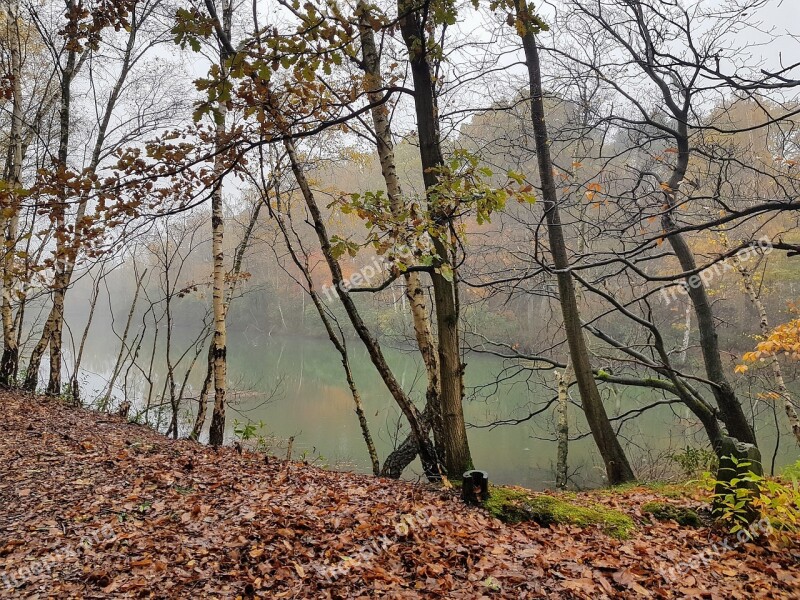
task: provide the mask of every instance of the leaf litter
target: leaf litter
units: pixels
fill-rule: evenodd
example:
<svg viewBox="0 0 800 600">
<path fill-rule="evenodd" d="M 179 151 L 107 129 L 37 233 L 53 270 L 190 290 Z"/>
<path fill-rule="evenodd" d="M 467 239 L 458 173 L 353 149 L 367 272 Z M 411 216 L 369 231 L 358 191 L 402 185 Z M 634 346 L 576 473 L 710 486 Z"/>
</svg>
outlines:
<svg viewBox="0 0 800 600">
<path fill-rule="evenodd" d="M 506 525 L 480 509 L 464 506 L 452 489 L 332 471 L 225 447 L 217 451 L 194 442 L 168 439 L 153 431 L 112 416 L 70 407 L 57 400 L 9 392 L 0 394 L 0 595 L 4 598 L 520 598 L 600 599 L 605 598 L 800 598 L 800 549 L 765 538 L 725 548 L 725 536 L 706 527 L 692 528 L 656 521 L 640 511 L 641 504 L 656 500 L 698 505 L 694 498 L 665 499 L 649 487 L 571 496 L 572 503 L 603 504 L 630 515 L 638 526 L 627 541 L 606 536 L 599 528 L 528 523 Z M 710 558 L 689 570 L 678 565 L 704 553 Z M 710 548 L 724 549 L 708 556 Z"/>
</svg>

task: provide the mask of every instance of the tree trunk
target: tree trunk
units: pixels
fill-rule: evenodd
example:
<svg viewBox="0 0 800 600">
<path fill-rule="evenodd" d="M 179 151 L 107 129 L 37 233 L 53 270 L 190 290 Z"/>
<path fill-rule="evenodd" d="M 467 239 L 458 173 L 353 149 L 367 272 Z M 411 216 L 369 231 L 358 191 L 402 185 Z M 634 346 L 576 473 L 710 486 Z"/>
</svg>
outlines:
<svg viewBox="0 0 800 600">
<path fill-rule="evenodd" d="M 373 28 L 368 19 L 369 7 L 360 1 L 356 9 L 359 19 L 359 27 L 362 49 L 363 68 L 365 72 L 365 86 L 368 91 L 368 100 L 372 103 L 371 114 L 377 142 L 377 150 L 382 174 L 386 187 L 392 213 L 396 217 L 400 216 L 404 208 L 401 186 L 397 174 L 395 155 L 388 109 L 385 104 L 381 103 L 383 82 L 380 67 L 380 58 L 378 54 Z M 431 330 L 430 318 L 425 300 L 425 296 L 419 273 L 405 273 L 405 296 L 408 298 L 417 345 L 425 367 L 427 376 L 426 399 L 433 426 L 434 439 L 437 451 L 440 455 L 444 454 L 442 423 L 439 402 L 440 386 L 439 363 L 436 346 Z M 408 240 L 400 240 L 405 245 Z"/>
<path fill-rule="evenodd" d="M 8 206 L 14 212 L 7 219 L 5 227 L 5 242 L 2 266 L 3 274 L 2 304 L 0 308 L 2 314 L 3 340 L 4 344 L 2 357 L 0 361 L 0 387 L 13 387 L 18 365 L 19 355 L 18 340 L 14 323 L 12 305 L 15 279 L 14 266 L 19 224 L 19 208 L 16 198 L 16 189 L 20 186 L 23 154 L 22 145 L 23 112 L 22 81 L 22 57 L 20 43 L 18 0 L 9 0 L 6 18 L 8 39 L 11 63 L 12 91 L 12 110 L 9 146 L 4 177 L 13 191 L 8 195 L 10 202 Z"/>
<path fill-rule="evenodd" d="M 428 437 L 426 428 L 418 410 L 402 388 L 387 363 L 379 345 L 366 326 L 355 304 L 343 285 L 344 279 L 340 267 L 333 254 L 325 223 L 315 198 L 297 158 L 292 140 L 288 139 L 283 143 L 288 153 L 293 173 L 305 201 L 324 256 L 331 273 L 334 286 L 356 332 L 366 347 L 372 361 L 392 396 L 407 419 L 416 442 L 425 474 L 431 480 L 439 479 L 441 473 L 434 449 Z"/>
<path fill-rule="evenodd" d="M 53 303 L 41 338 L 35 348 L 28 365 L 24 386 L 26 390 L 34 391 L 38 384 L 38 374 L 44 350 L 50 345 L 50 369 L 47 393 L 54 396 L 61 392 L 62 333 L 65 296 L 70 285 L 79 252 L 79 238 L 88 200 L 85 196 L 78 201 L 74 227 L 74 238 L 71 243 L 71 249 L 67 243 L 66 218 L 67 190 L 52 211 L 56 232 L 56 252 Z M 133 10 L 122 65 L 103 112 L 87 172 L 94 174 L 99 164 L 112 116 L 130 69 L 139 23 Z M 68 50 L 67 63 L 61 73 L 60 133 L 58 155 L 58 166 L 66 172 L 68 153 L 70 120 L 71 84 L 88 53 L 84 52 L 79 61 L 75 50 Z M 75 0 L 68 0 L 68 9 L 72 10 Z"/>
<path fill-rule="evenodd" d="M 64 187 L 54 205 L 52 212 L 56 235 L 54 291 L 51 312 L 49 335 L 50 359 L 50 373 L 46 393 L 50 395 L 59 395 L 61 391 L 61 358 L 64 300 L 69 281 L 68 267 L 70 260 L 68 255 L 66 221 L 66 208 L 68 200 L 68 190 Z M 71 86 L 75 71 L 77 55 L 75 50 L 68 50 L 66 65 L 61 74 L 61 99 L 59 117 L 59 141 L 57 161 L 57 169 L 65 173 L 68 168 L 68 159 L 70 130 Z M 73 1 L 68 4 L 72 9 Z"/>
<path fill-rule="evenodd" d="M 691 317 L 692 311 L 690 306 L 687 306 L 685 313 L 685 329 L 683 338 L 680 349 L 678 353 L 676 361 L 679 365 L 683 365 L 686 360 L 687 354 L 691 339 Z"/>
<path fill-rule="evenodd" d="M 127 316 L 125 326 L 121 340 L 121 346 L 105 393 L 99 404 L 99 410 L 103 411 L 107 410 L 116 380 L 119 374 L 122 370 L 122 366 L 127 359 L 125 355 L 125 350 L 127 346 L 127 339 L 135 311 L 143 280 L 147 272 L 146 268 L 143 273 L 136 280 L 134 296 Z"/>
<path fill-rule="evenodd" d="M 524 30 L 521 35 L 528 70 L 531 101 L 531 113 L 539 173 L 541 182 L 550 248 L 557 274 L 560 301 L 566 335 L 575 377 L 580 393 L 582 405 L 587 421 L 604 462 L 609 483 L 613 485 L 635 480 L 633 472 L 609 420 L 593 375 L 577 302 L 573 279 L 568 270 L 569 262 L 560 216 L 544 110 L 540 67 L 537 44 L 534 35 L 534 23 L 526 5 L 521 5 L 520 0 L 515 0 L 516 11 Z"/>
<path fill-rule="evenodd" d="M 380 476 L 380 464 L 376 448 L 369 427 L 358 390 L 353 376 L 344 334 L 340 327 L 338 336 L 334 328 L 334 321 L 338 327 L 335 317 L 329 315 L 324 304 L 317 291 L 309 267 L 307 254 L 303 254 L 302 261 L 289 232 L 294 230 L 286 225 L 280 206 L 278 206 L 274 216 L 282 233 L 291 257 L 295 265 L 302 273 L 307 286 L 307 291 L 316 309 L 330 340 L 340 355 L 347 382 L 352 396 L 358 421 L 371 463 L 374 476 Z"/>
<path fill-rule="evenodd" d="M 441 266 L 449 268 L 453 274 L 452 282 L 439 271 L 432 273 L 432 280 L 437 328 L 440 396 L 439 407 L 444 464 L 448 475 L 458 479 L 473 466 L 469 448 L 463 410 L 463 374 L 465 365 L 461 362 L 458 326 L 459 322 L 455 268 L 450 262 L 450 252 L 447 242 L 437 234 L 432 234 L 432 241 Z M 408 0 L 398 0 L 398 9 L 400 28 L 407 49 L 414 86 L 414 97 L 421 158 L 426 195 L 433 191 L 438 182 L 437 172 L 444 164 L 440 143 L 435 91 L 425 40 L 426 22 Z M 449 225 L 452 218 L 446 211 L 436 208 L 430 217 L 439 224 Z"/>
<path fill-rule="evenodd" d="M 230 307 L 242 266 L 245 252 L 248 248 L 251 237 L 260 213 L 261 202 L 257 202 L 255 205 L 242 239 L 237 247 L 234 257 L 233 266 L 231 270 L 231 281 L 227 288 L 224 306 L 225 318 Z M 198 399 L 198 411 L 189 438 L 195 440 L 199 439 L 206 418 L 208 394 L 212 383 L 214 371 L 214 353 L 215 343 L 213 336 L 209 344 L 207 362 L 207 370 Z"/>
<path fill-rule="evenodd" d="M 226 109 L 225 104 L 219 101 L 217 108 L 219 113 L 216 128 L 215 183 L 216 187 L 211 196 L 212 218 L 213 291 L 212 296 L 213 313 L 214 317 L 213 352 L 214 405 L 209 433 L 209 443 L 216 447 L 223 444 L 225 424 L 225 403 L 227 383 L 227 341 L 225 301 L 224 236 L 224 229 L 222 187 L 224 170 L 224 157 L 222 151 L 224 147 Z M 222 6 L 224 34 L 230 39 L 231 33 L 232 0 L 223 0 Z M 219 43 L 220 67 L 224 73 L 227 68 L 228 54 L 223 43 Z"/>
<path fill-rule="evenodd" d="M 557 489 L 566 489 L 568 478 L 568 459 L 569 437 L 568 410 L 568 404 L 569 398 L 568 394 L 570 379 L 570 366 L 568 365 L 561 374 L 556 373 L 558 398 L 557 421 L 557 450 L 556 473 L 555 485 Z"/>
<path fill-rule="evenodd" d="M 99 289 L 100 283 L 105 276 L 104 271 L 104 267 L 102 267 L 95 281 L 93 286 L 89 304 L 89 311 L 86 324 L 83 331 L 75 362 L 72 378 L 70 383 L 72 400 L 78 406 L 82 405 L 80 394 L 79 379 L 79 374 L 86 343 L 95 312 L 96 306 L 99 296 Z"/>
<path fill-rule="evenodd" d="M 791 396 L 784 380 L 777 354 L 772 354 L 769 358 L 775 383 L 776 391 L 784 403 L 784 409 L 788 419 L 794 436 L 798 444 L 800 444 L 800 419 L 794 407 Z M 751 272 L 734 256 L 734 263 L 742 276 L 746 293 L 751 301 L 758 311 L 760 319 L 760 328 L 764 336 L 768 336 L 771 329 L 765 307 L 755 290 Z"/>
<path fill-rule="evenodd" d="M 686 288 L 697 318 L 697 325 L 707 377 L 712 383 L 711 389 L 720 410 L 720 417 L 731 436 L 745 443 L 757 444 L 756 438 L 732 387 L 728 381 L 721 359 L 713 313 L 704 282 L 698 277 L 693 275 L 686 278 Z M 667 238 L 684 272 L 696 272 L 697 265 L 691 249 L 681 234 L 672 232 Z M 685 172 L 685 168 L 676 170 L 668 185 L 669 189 L 664 192 L 671 210 L 665 213 L 662 220 L 665 231 L 673 232 L 677 227 L 671 213 L 675 206 L 675 195 Z M 683 160 L 680 155 L 684 153 L 688 165 L 688 140 L 679 141 L 679 161 Z M 678 127 L 685 130 L 685 124 Z"/>
<path fill-rule="evenodd" d="M 206 416 L 208 395 L 212 383 L 214 371 L 214 341 L 213 336 L 208 348 L 207 359 L 207 369 L 198 399 L 198 410 L 192 431 L 189 437 L 193 440 L 198 440 L 202 431 Z"/>
</svg>

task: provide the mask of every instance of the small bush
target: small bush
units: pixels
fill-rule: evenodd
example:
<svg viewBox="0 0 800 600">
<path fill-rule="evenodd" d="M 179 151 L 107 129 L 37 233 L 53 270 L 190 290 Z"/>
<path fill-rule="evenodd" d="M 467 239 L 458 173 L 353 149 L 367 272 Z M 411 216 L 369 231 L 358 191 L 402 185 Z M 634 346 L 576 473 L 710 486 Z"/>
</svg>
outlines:
<svg viewBox="0 0 800 600">
<path fill-rule="evenodd" d="M 671 459 L 679 465 L 684 476 L 691 479 L 696 478 L 701 474 L 708 471 L 712 472 L 716 471 L 718 464 L 718 459 L 715 453 L 711 449 L 686 446 L 682 451 L 672 454 Z"/>
<path fill-rule="evenodd" d="M 729 528 L 730 533 L 735 533 L 748 527 L 751 522 L 758 518 L 768 520 L 772 530 L 780 533 L 789 534 L 800 532 L 800 487 L 796 478 L 790 482 L 763 476 L 750 472 L 732 479 L 730 482 L 717 480 L 713 475 L 707 473 L 704 478 L 705 485 L 714 492 L 714 505 L 713 514 L 718 521 Z M 749 463 L 741 462 L 736 463 L 738 467 L 748 468 Z"/>
<path fill-rule="evenodd" d="M 795 482 L 800 480 L 800 458 L 794 463 L 784 468 L 781 475 L 784 479 Z"/>
</svg>

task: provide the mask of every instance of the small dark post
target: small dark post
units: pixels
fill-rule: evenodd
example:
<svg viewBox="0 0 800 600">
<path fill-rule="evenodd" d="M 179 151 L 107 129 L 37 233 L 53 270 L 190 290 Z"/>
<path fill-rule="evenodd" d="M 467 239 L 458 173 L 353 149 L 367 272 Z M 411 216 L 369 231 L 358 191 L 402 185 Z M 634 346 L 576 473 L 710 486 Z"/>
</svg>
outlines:
<svg viewBox="0 0 800 600">
<path fill-rule="evenodd" d="M 734 438 L 724 437 L 720 445 L 719 456 L 719 466 L 716 478 L 718 483 L 715 488 L 714 509 L 721 508 L 721 498 L 728 494 L 735 494 L 738 488 L 747 489 L 750 495 L 758 494 L 758 486 L 755 482 L 741 481 L 732 486 L 732 479 L 744 477 L 751 473 L 763 477 L 763 469 L 760 452 L 754 444 L 743 443 Z M 751 509 L 748 515 L 748 520 L 753 521 L 759 517 L 756 511 Z"/>
<path fill-rule="evenodd" d="M 489 497 L 488 486 L 488 472 L 477 470 L 471 470 L 463 473 L 462 490 L 462 499 L 466 504 L 479 505 L 486 501 Z"/>
<path fill-rule="evenodd" d="M 127 401 L 122 402 L 118 408 L 117 412 L 117 416 L 124 418 L 127 418 L 131 407 L 131 402 Z"/>
</svg>

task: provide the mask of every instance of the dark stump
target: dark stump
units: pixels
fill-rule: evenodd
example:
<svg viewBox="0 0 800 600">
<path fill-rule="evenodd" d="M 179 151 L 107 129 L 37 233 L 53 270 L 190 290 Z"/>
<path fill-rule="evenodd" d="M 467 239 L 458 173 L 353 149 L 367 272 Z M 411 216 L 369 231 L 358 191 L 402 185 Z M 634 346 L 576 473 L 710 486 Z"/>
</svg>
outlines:
<svg viewBox="0 0 800 600">
<path fill-rule="evenodd" d="M 463 473 L 462 490 L 462 498 L 465 503 L 475 505 L 480 505 L 487 500 L 489 496 L 488 485 L 488 472 L 477 470 L 471 470 Z"/>
</svg>

